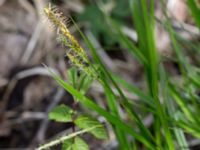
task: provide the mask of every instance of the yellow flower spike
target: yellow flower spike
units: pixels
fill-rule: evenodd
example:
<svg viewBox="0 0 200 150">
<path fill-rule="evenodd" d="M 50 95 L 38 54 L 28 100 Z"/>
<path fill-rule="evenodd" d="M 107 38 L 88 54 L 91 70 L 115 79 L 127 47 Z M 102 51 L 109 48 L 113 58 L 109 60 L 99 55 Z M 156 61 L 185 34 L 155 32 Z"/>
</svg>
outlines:
<svg viewBox="0 0 200 150">
<path fill-rule="evenodd" d="M 54 25 L 59 32 L 60 38 L 61 43 L 68 47 L 69 49 L 66 54 L 72 63 L 89 75 L 97 79 L 97 74 L 93 68 L 89 66 L 91 65 L 87 56 L 85 52 L 73 35 L 70 32 L 65 24 L 67 19 L 63 15 L 63 13 L 59 12 L 57 8 L 50 5 L 46 7 L 45 6 L 44 11 L 45 15 L 47 16 L 49 21 Z"/>
<path fill-rule="evenodd" d="M 48 6 L 44 8 L 44 12 L 45 14 L 48 18 L 61 33 L 63 35 L 67 37 L 68 40 L 69 38 L 70 43 L 76 48 L 79 52 L 84 54 L 84 51 L 83 50 L 77 41 L 67 28 L 67 26 L 65 25 L 67 18 L 66 20 L 66 16 L 65 18 L 62 13 L 58 11 L 59 10 L 55 7 L 51 7 L 51 5 Z"/>
</svg>

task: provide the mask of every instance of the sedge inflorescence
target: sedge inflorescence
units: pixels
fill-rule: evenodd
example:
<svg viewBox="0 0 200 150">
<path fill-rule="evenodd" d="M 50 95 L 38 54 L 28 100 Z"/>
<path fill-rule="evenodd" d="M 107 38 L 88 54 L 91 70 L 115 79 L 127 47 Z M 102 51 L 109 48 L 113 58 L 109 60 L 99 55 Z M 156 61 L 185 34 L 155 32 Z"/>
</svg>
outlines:
<svg viewBox="0 0 200 150">
<path fill-rule="evenodd" d="M 96 78 L 96 76 L 93 69 L 89 66 L 91 65 L 89 60 L 84 50 L 80 45 L 74 36 L 71 34 L 66 25 L 66 17 L 64 17 L 63 13 L 58 11 L 59 10 L 55 7 L 53 7 L 50 5 L 44 8 L 44 12 L 48 19 L 59 32 L 59 39 L 62 44 L 67 47 L 68 47 L 68 49 L 66 53 L 67 56 L 71 62 L 73 64 L 87 73 Z"/>
</svg>

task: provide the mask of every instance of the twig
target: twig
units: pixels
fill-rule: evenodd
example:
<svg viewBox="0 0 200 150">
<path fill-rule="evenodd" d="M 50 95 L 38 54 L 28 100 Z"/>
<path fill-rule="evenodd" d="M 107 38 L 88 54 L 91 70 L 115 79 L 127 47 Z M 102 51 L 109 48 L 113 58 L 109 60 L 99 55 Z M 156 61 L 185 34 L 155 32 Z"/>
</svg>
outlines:
<svg viewBox="0 0 200 150">
<path fill-rule="evenodd" d="M 86 30 L 86 34 L 91 42 L 92 44 L 93 42 L 94 47 L 99 50 L 97 52 L 102 59 L 106 65 L 110 70 L 115 70 L 116 68 L 116 67 L 113 62 L 111 58 L 107 55 L 104 49 L 103 49 L 98 41 L 92 33 L 92 32 L 88 30 L 87 32 Z"/>
<path fill-rule="evenodd" d="M 137 42 L 138 39 L 136 31 L 132 29 L 125 26 L 122 27 L 122 32 L 126 35 L 132 40 L 135 42 Z"/>
<path fill-rule="evenodd" d="M 173 21 L 173 27 L 180 29 L 184 31 L 184 30 L 188 32 L 193 35 L 199 36 L 200 35 L 199 32 L 200 34 L 198 27 L 185 23 L 181 23 L 177 21 Z"/>
<path fill-rule="evenodd" d="M 52 102 L 49 105 L 46 110 L 45 116 L 46 116 L 41 123 L 40 127 L 39 127 L 36 135 L 33 141 L 35 142 L 39 142 L 42 143 L 44 139 L 44 136 L 48 126 L 49 122 L 48 117 L 47 117 L 49 112 L 59 103 L 61 99 L 64 94 L 64 90 L 65 91 L 63 88 L 59 88 L 58 91 L 53 98 Z"/>
<path fill-rule="evenodd" d="M 19 124 L 23 123 L 27 121 L 34 120 L 38 120 L 43 119 L 47 116 L 44 115 L 46 114 L 42 112 L 25 112 L 21 114 L 20 117 L 19 117 L 16 119 L 11 119 L 8 121 L 6 121 L 0 125 L 0 128 L 11 126 L 16 125 L 14 124 Z"/>
<path fill-rule="evenodd" d="M 20 60 L 21 60 L 21 63 L 25 63 L 29 61 L 28 60 L 32 57 L 31 56 L 33 53 L 35 49 L 35 47 L 39 40 L 41 35 L 41 31 L 44 29 L 45 25 L 43 21 L 44 17 L 43 19 L 41 13 L 43 9 L 47 2 L 46 0 L 40 1 L 34 0 L 34 3 L 36 7 L 38 20 L 37 23 L 37 24 L 29 42 L 27 45 L 23 55 L 22 56 Z M 18 2 L 21 4 L 22 8 L 23 7 L 28 11 L 32 13 L 36 12 L 35 11 L 31 5 L 30 4 L 30 3 L 24 0 Z"/>
<path fill-rule="evenodd" d="M 35 150 L 40 150 L 47 149 L 53 146 L 63 142 L 68 139 L 72 138 L 76 136 L 90 131 L 98 127 L 103 126 L 101 125 L 96 125 L 98 126 L 94 126 L 90 128 L 89 128 L 79 131 L 78 131 L 74 133 L 72 133 L 66 136 L 64 136 L 60 138 L 50 142 L 42 146 L 41 146 Z"/>
<path fill-rule="evenodd" d="M 6 90 L 4 95 L 3 96 L 2 101 L 0 107 L 0 114 L 2 111 L 3 113 L 6 107 L 7 103 L 7 102 L 11 93 L 16 85 L 18 81 L 18 80 L 32 76 L 37 75 L 51 76 L 47 69 L 46 69 L 43 67 L 37 67 L 29 69 L 28 69 L 20 72 L 15 75 L 11 80 Z M 59 74 L 58 73 L 55 69 L 53 69 L 55 73 Z"/>
<path fill-rule="evenodd" d="M 34 8 L 29 1 L 25 0 L 22 0 L 18 1 L 21 6 L 28 12 L 31 14 L 34 14 L 35 10 Z"/>
<path fill-rule="evenodd" d="M 27 63 L 30 58 L 33 52 L 38 40 L 39 40 L 39 39 L 41 32 L 41 31 L 43 27 L 43 24 L 40 20 L 37 24 L 33 34 L 32 35 L 32 36 L 26 48 L 24 53 L 21 58 L 21 60 L 20 58 L 22 64 Z"/>
</svg>

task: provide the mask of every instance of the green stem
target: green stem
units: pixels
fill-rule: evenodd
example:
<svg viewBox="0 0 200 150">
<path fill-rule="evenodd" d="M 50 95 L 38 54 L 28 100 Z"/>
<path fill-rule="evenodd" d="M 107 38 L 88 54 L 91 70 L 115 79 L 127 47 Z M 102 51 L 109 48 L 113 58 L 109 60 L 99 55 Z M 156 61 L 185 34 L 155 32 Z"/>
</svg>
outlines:
<svg viewBox="0 0 200 150">
<path fill-rule="evenodd" d="M 96 125 L 98 126 L 94 126 L 90 128 L 89 128 L 79 131 L 76 132 L 68 135 L 66 136 L 64 136 L 60 138 L 50 142 L 44 145 L 39 147 L 40 148 L 35 149 L 38 150 L 49 149 L 51 147 L 64 142 L 66 140 L 77 136 L 78 135 L 88 132 L 92 130 L 101 126 L 103 125 Z"/>
</svg>

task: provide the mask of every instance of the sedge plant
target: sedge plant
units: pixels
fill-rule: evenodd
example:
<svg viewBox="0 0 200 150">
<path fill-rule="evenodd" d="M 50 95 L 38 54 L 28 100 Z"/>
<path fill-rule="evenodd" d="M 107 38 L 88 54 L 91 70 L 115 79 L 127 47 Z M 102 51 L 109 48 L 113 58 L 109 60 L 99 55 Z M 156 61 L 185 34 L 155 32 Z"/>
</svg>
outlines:
<svg viewBox="0 0 200 150">
<path fill-rule="evenodd" d="M 142 90 L 109 71 L 104 64 L 98 55 L 97 51 L 92 42 L 90 34 L 86 37 L 76 24 L 72 18 L 71 19 L 75 26 L 87 45 L 92 55 L 93 61 L 89 59 L 85 51 L 80 45 L 76 38 L 71 34 L 66 25 L 66 20 L 62 13 L 58 11 L 56 7 L 49 6 L 44 8 L 44 12 L 49 20 L 58 31 L 59 40 L 67 49 L 66 54 L 74 68 L 68 70 L 69 80 L 66 82 L 49 69 L 54 79 L 74 97 L 74 103 L 79 104 L 88 109 L 94 111 L 98 115 L 104 117 L 109 125 L 111 126 L 117 140 L 119 149 L 124 150 L 140 149 L 159 150 L 173 150 L 177 149 L 186 150 L 190 150 L 186 135 L 191 135 L 196 138 L 200 139 L 200 129 L 199 131 L 200 121 L 199 117 L 200 113 L 198 108 L 200 104 L 199 97 L 197 93 L 200 86 L 200 70 L 197 65 L 194 65 L 187 61 L 185 54 L 184 39 L 177 34 L 172 25 L 166 9 L 165 3 L 162 1 L 162 7 L 165 18 L 161 25 L 168 31 L 172 44 L 172 50 L 174 50 L 175 56 L 174 58 L 181 73 L 180 77 L 181 84 L 174 80 L 173 76 L 168 73 L 164 66 L 164 61 L 159 55 L 156 48 L 156 42 L 154 34 L 156 19 L 154 15 L 154 0 L 148 1 L 148 6 L 146 0 L 129 0 L 130 11 L 134 25 L 138 38 L 138 45 L 131 41 L 123 32 L 120 24 L 108 14 L 102 12 L 106 22 L 108 22 L 108 26 L 114 30 L 113 32 L 121 47 L 128 50 L 127 52 L 139 61 L 143 67 L 146 80 L 147 91 Z M 98 139 L 108 139 L 104 125 L 92 116 L 83 112 L 77 112 L 76 107 L 71 108 L 65 105 L 59 105 L 49 115 L 50 119 L 60 122 L 71 122 L 74 124 L 73 133 L 55 140 L 39 147 L 38 149 L 44 149 L 49 148 L 57 144 L 62 144 L 64 149 L 74 150 L 81 149 L 86 150 L 90 148 L 80 135 L 84 133 L 90 133 Z M 103 87 L 106 99 L 107 109 L 97 105 L 95 101 L 85 96 L 85 94 L 93 81 L 97 81 Z M 187 3 L 193 17 L 198 28 L 200 19 L 199 8 L 194 0 L 188 0 Z M 122 87 L 138 96 L 140 100 L 139 106 L 132 102 L 123 92 Z M 151 114 L 153 118 L 151 129 L 144 124 L 142 114 Z M 191 45 L 190 49 L 199 55 L 199 46 L 187 41 Z M 125 119 L 121 116 L 120 111 L 122 111 L 126 114 L 127 118 Z M 99 9 L 103 10 L 102 3 L 98 3 Z M 80 76 L 77 75 L 77 69 L 81 72 Z M 136 111 L 137 107 L 142 110 Z M 78 127 L 80 130 L 76 130 Z"/>
</svg>

